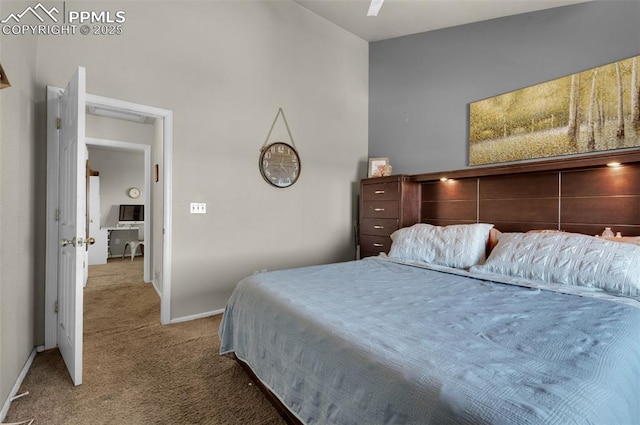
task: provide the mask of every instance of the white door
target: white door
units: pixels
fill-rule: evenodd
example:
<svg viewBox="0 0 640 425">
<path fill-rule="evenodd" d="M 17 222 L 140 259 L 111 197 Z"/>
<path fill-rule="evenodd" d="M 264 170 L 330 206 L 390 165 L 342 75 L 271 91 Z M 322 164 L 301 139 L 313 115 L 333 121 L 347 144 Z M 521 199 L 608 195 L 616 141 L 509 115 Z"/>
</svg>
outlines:
<svg viewBox="0 0 640 425">
<path fill-rule="evenodd" d="M 59 134 L 60 147 L 59 170 L 59 234 L 60 240 L 58 260 L 58 304 L 57 337 L 59 349 L 66 364 L 74 384 L 79 386 L 82 382 L 83 318 L 83 282 L 85 262 L 86 202 L 85 175 L 86 171 L 85 116 L 86 73 L 84 68 L 80 67 L 70 82 L 60 99 L 59 108 L 60 127 Z"/>
</svg>

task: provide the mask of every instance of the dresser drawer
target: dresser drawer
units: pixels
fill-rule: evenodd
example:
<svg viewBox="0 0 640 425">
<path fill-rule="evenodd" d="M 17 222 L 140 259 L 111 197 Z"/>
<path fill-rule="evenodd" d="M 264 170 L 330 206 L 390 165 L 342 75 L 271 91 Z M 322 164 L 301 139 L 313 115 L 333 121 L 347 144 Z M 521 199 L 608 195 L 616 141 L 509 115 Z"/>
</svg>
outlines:
<svg viewBox="0 0 640 425">
<path fill-rule="evenodd" d="M 361 234 L 366 235 L 388 236 L 392 233 L 399 228 L 398 219 L 370 218 L 364 218 L 359 226 L 361 226 L 360 230 Z"/>
<path fill-rule="evenodd" d="M 366 235 L 362 235 L 360 239 L 360 248 L 361 252 L 373 253 L 374 256 L 382 252 L 388 253 L 390 249 L 392 241 L 389 237 L 381 236 Z"/>
<path fill-rule="evenodd" d="M 420 214 L 420 183 L 412 181 L 410 176 L 402 175 L 391 176 L 363 179 L 360 184 L 359 221 L 358 229 L 360 257 L 376 256 L 383 252 L 388 253 L 391 247 L 392 242 L 389 236 L 399 228 L 409 226 L 419 222 Z"/>
<path fill-rule="evenodd" d="M 362 213 L 364 218 L 399 218 L 399 205 L 398 201 L 379 201 L 369 202 L 365 201 L 363 204 L 363 209 Z"/>
<path fill-rule="evenodd" d="M 396 182 L 389 182 L 387 183 L 381 183 L 369 184 L 363 185 L 362 192 L 363 200 L 368 201 L 374 201 L 399 200 L 399 184 Z"/>
</svg>

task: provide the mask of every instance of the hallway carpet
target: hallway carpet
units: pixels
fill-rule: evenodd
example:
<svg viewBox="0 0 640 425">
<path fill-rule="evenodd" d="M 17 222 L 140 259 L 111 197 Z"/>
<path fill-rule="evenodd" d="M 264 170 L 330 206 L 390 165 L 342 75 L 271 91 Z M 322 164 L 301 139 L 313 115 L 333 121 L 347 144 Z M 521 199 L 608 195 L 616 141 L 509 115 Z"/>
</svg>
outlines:
<svg viewBox="0 0 640 425">
<path fill-rule="evenodd" d="M 73 387 L 58 349 L 38 353 L 18 393 L 29 391 L 28 395 L 13 401 L 5 422 L 16 422 L 33 418 L 34 425 L 75 424 L 162 424 L 169 425 L 192 424 L 284 424 L 276 411 L 235 361 L 218 355 L 219 343 L 217 332 L 221 316 L 217 316 L 164 326 L 160 325 L 159 297 L 151 285 L 143 283 L 141 257 L 134 260 L 111 259 L 107 265 L 91 266 L 88 283 L 84 293 L 84 370 L 83 385 Z"/>
</svg>

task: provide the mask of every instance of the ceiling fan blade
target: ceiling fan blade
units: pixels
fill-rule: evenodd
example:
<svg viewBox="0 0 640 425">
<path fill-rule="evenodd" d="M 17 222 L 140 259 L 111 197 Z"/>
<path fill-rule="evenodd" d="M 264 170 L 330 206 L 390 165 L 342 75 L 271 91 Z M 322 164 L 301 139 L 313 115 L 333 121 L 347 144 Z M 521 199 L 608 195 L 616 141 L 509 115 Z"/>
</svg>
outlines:
<svg viewBox="0 0 640 425">
<path fill-rule="evenodd" d="M 385 0 L 372 0 L 369 8 L 367 14 L 367 16 L 377 16 L 382 5 L 384 1 Z"/>
</svg>

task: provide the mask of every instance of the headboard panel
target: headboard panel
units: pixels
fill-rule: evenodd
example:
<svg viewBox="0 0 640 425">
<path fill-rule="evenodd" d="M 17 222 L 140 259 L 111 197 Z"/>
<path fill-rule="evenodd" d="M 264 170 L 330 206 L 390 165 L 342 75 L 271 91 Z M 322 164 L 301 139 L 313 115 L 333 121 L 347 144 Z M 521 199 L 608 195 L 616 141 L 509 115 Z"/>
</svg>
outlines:
<svg viewBox="0 0 640 425">
<path fill-rule="evenodd" d="M 533 174 L 524 174 L 482 177 L 478 179 L 479 187 L 479 221 L 493 223 L 500 231 L 525 231 L 534 228 L 558 229 L 558 212 L 559 202 L 557 173 L 535 173 Z"/>
<path fill-rule="evenodd" d="M 562 212 L 561 217 L 561 225 L 563 230 L 591 234 L 600 233 L 605 226 L 609 226 L 625 235 L 640 235 L 640 164 L 636 163 L 614 168 L 606 167 L 584 170 L 566 171 L 561 173 Z"/>
<path fill-rule="evenodd" d="M 478 204 L 477 193 L 477 181 L 474 179 L 466 179 L 454 182 L 457 184 L 443 184 L 439 181 L 426 183 L 422 184 L 422 190 L 421 221 L 427 223 L 443 226 L 453 224 L 468 224 L 477 222 L 477 208 Z"/>
<path fill-rule="evenodd" d="M 640 235 L 640 151 L 629 151 L 616 154 L 607 154 L 582 158 L 547 161 L 543 164 L 518 164 L 510 166 L 484 167 L 476 169 L 477 176 L 472 176 L 474 169 L 467 169 L 445 173 L 435 173 L 413 176 L 413 180 L 422 183 L 421 221 L 437 225 L 462 224 L 481 222 L 493 223 L 501 231 L 525 231 L 535 229 L 557 229 L 588 234 L 600 234 L 606 226 L 629 236 Z M 623 163 L 621 167 L 610 167 L 605 164 L 614 160 Z"/>
</svg>

